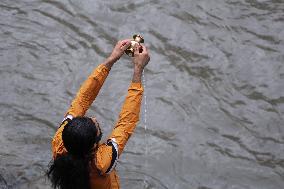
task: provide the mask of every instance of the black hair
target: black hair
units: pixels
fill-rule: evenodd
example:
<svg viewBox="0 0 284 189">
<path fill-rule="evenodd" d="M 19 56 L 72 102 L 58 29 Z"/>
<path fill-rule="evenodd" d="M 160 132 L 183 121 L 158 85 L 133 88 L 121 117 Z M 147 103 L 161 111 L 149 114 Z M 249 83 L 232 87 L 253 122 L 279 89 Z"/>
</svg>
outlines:
<svg viewBox="0 0 284 189">
<path fill-rule="evenodd" d="M 51 182 L 54 189 L 90 189 L 89 168 L 89 163 L 92 159 L 93 149 L 95 142 L 97 145 L 101 138 L 102 134 L 99 127 L 97 128 L 95 124 L 91 118 L 85 117 L 76 117 L 71 120 L 64 128 L 62 134 L 62 139 L 67 152 L 66 154 L 56 157 L 50 164 L 48 172 L 47 170 L 47 175 Z M 99 131 L 101 135 L 97 136 Z"/>
</svg>

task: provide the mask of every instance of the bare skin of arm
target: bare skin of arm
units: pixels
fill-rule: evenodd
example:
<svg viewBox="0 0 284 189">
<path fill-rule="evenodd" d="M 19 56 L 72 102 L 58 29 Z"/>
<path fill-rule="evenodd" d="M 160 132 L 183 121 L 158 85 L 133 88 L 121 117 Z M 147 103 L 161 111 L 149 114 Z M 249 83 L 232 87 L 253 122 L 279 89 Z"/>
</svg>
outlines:
<svg viewBox="0 0 284 189">
<path fill-rule="evenodd" d="M 110 70 L 111 68 L 117 60 L 119 60 L 122 55 L 123 55 L 125 50 L 129 47 L 131 43 L 130 44 L 130 39 L 126 39 L 124 40 L 118 41 L 113 50 L 111 54 L 102 64 L 104 65 Z"/>
</svg>

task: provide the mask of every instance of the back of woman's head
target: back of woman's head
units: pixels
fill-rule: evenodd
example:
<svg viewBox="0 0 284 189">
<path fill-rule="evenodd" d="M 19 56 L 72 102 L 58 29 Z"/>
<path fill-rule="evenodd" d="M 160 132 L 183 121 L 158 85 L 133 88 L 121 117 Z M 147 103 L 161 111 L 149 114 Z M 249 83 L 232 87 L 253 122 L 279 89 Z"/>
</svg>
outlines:
<svg viewBox="0 0 284 189">
<path fill-rule="evenodd" d="M 85 117 L 78 117 L 73 119 L 70 123 L 66 125 L 62 133 L 62 137 L 64 145 L 64 146 L 68 152 L 69 153 L 75 156 L 81 157 L 87 155 L 90 151 L 96 142 L 97 143 L 100 139 L 100 137 L 97 137 L 98 132 L 99 132 L 95 124 L 91 118 Z"/>
<path fill-rule="evenodd" d="M 101 137 L 101 132 L 97 128 L 95 124 L 91 118 L 83 117 L 76 117 L 67 124 L 64 128 L 62 134 L 62 138 L 64 145 L 68 153 L 57 157 L 51 164 L 47 174 L 52 183 L 53 188 L 66 189 L 90 189 L 89 178 L 89 161 L 91 160 L 93 148 L 95 143 L 98 143 Z"/>
</svg>

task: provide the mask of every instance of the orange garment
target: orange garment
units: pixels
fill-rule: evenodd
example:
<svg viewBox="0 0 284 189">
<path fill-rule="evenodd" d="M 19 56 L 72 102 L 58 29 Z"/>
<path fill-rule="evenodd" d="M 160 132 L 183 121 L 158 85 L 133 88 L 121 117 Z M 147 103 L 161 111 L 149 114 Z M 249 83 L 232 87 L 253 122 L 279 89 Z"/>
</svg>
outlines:
<svg viewBox="0 0 284 189">
<path fill-rule="evenodd" d="M 119 178 L 115 169 L 113 154 L 117 153 L 119 158 L 129 138 L 133 132 L 139 119 L 143 90 L 142 83 L 131 83 L 130 87 L 129 87 L 127 96 L 119 116 L 119 119 L 109 137 L 108 143 L 101 143 L 93 154 L 95 154 L 93 159 L 90 163 L 90 178 L 91 188 L 96 189 L 120 189 Z M 77 94 L 65 116 L 65 119 L 57 131 L 52 141 L 52 150 L 54 159 L 59 155 L 67 153 L 62 140 L 62 132 L 65 126 L 73 117 L 84 116 L 86 112 L 98 94 L 109 72 L 108 68 L 101 64 L 94 71 L 83 84 Z M 114 150 L 118 146 L 118 151 Z M 110 141 L 112 145 L 108 145 Z"/>
</svg>

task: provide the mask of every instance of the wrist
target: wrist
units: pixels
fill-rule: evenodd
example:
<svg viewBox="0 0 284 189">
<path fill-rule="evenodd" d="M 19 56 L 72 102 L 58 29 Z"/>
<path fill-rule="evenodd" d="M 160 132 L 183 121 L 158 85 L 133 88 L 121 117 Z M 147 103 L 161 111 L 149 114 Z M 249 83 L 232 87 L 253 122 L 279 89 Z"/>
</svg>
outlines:
<svg viewBox="0 0 284 189">
<path fill-rule="evenodd" d="M 142 74 L 143 70 L 139 69 L 135 70 L 134 68 L 134 71 L 132 81 L 134 83 L 140 83 L 141 81 Z"/>
<path fill-rule="evenodd" d="M 113 64 L 118 60 L 120 59 L 112 55 L 110 55 L 106 60 L 111 64 Z"/>
<path fill-rule="evenodd" d="M 134 73 L 142 73 L 143 72 L 143 68 L 141 66 L 137 65 L 135 65 L 134 68 Z"/>
<path fill-rule="evenodd" d="M 107 58 L 106 59 L 103 64 L 110 70 L 114 63 L 117 61 L 114 57 L 110 56 Z"/>
</svg>

